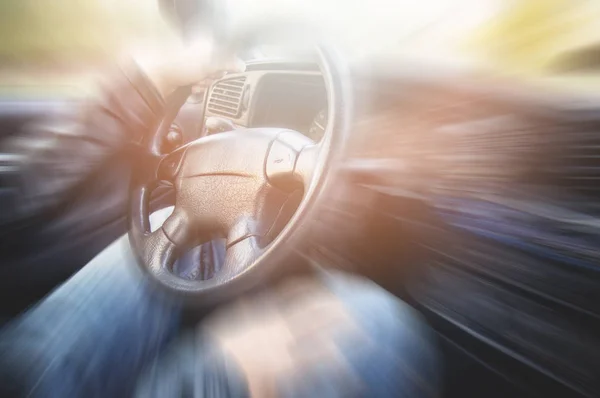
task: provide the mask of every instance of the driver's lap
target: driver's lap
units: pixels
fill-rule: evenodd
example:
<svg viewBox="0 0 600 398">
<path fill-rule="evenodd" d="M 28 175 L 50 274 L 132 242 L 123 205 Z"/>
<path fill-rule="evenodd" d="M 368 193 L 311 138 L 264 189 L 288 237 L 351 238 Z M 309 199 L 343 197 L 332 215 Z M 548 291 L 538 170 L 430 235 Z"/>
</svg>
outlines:
<svg viewBox="0 0 600 398">
<path fill-rule="evenodd" d="M 153 291 L 132 263 L 135 259 L 125 236 L 106 249 L 75 276 L 2 332 L 0 343 L 1 386 L 10 396 L 77 397 L 112 397 L 136 395 L 144 397 L 269 396 L 388 396 L 392 395 L 421 396 L 435 394 L 435 355 L 427 329 L 409 308 L 371 282 L 339 273 L 324 273 L 311 277 L 290 280 L 252 296 L 247 296 L 218 310 L 200 326 L 195 334 L 183 337 L 177 335 L 180 304 Z M 168 216 L 169 209 L 154 214 L 151 221 L 158 222 Z"/>
</svg>

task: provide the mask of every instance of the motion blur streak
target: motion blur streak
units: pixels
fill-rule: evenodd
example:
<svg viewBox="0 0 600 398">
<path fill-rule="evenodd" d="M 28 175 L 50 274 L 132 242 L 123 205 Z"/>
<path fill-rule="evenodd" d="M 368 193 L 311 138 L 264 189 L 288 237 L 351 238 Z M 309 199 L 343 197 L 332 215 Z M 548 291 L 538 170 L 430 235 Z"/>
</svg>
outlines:
<svg viewBox="0 0 600 398">
<path fill-rule="evenodd" d="M 148 176 L 157 174 L 140 145 L 160 128 L 161 82 L 128 59 L 173 60 L 183 47 L 178 31 L 164 22 L 154 1 L 19 0 L 0 3 L 0 387 L 7 396 L 56 397 L 241 397 L 388 397 L 596 397 L 600 395 L 600 153 L 600 3 L 589 0 L 527 0 L 316 1 L 230 0 L 223 2 L 223 26 L 233 31 L 247 25 L 291 20 L 311 29 L 274 34 L 238 53 L 246 63 L 246 72 L 211 75 L 197 84 L 160 144 L 165 154 L 199 138 L 240 128 L 276 127 L 295 130 L 318 143 L 327 127 L 328 107 L 323 80 L 305 46 L 323 38 L 335 44 L 349 61 L 354 102 L 352 132 L 317 217 L 302 224 L 307 236 L 272 277 L 240 297 L 192 305 L 166 294 L 136 268 L 140 258 L 127 239 L 130 175 L 146 167 Z M 181 255 L 170 271 L 185 281 L 210 280 L 223 269 L 228 248 L 225 237 L 201 236 L 204 243 Z M 260 244 L 268 245 L 291 217 L 302 192 L 280 190 L 273 202 L 260 203 L 275 215 Z M 169 240 L 178 233 L 162 225 L 176 199 L 171 184 L 158 184 L 149 201 L 153 231 L 163 230 Z M 101 125 L 107 132 L 94 135 L 85 127 Z"/>
</svg>

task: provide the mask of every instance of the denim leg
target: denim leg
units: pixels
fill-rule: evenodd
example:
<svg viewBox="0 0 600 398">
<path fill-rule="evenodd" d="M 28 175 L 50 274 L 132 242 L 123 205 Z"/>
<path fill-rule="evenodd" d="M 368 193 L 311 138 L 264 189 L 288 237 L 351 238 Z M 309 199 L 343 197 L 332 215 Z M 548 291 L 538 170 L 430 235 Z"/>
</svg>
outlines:
<svg viewBox="0 0 600 398">
<path fill-rule="evenodd" d="M 327 277 L 327 284 L 335 295 L 342 301 L 345 307 L 373 344 L 357 344 L 350 334 L 340 333 L 337 337 L 337 345 L 363 387 L 362 397 L 434 397 L 440 395 L 440 371 L 434 333 L 415 310 L 397 298 L 369 280 L 333 271 Z"/>
<path fill-rule="evenodd" d="M 179 396 L 198 398 L 217 397 L 242 397 L 252 393 L 258 396 L 272 396 L 264 386 L 274 382 L 276 396 L 282 398 L 410 397 L 417 398 L 438 396 L 440 392 L 437 356 L 433 333 L 414 310 L 392 295 L 368 280 L 338 272 L 331 272 L 320 278 L 292 279 L 255 295 L 250 295 L 216 311 L 216 317 L 207 319 L 197 332 L 186 338 L 175 341 L 172 347 L 143 374 L 135 396 L 141 398 Z"/>
<path fill-rule="evenodd" d="M 328 272 L 324 277 L 325 286 L 339 300 L 358 328 L 342 328 L 331 337 L 352 378 L 339 373 L 338 361 L 325 359 L 288 379 L 278 380 L 279 396 L 285 398 L 315 397 L 330 398 L 357 397 L 408 397 L 413 398 L 438 396 L 440 392 L 438 355 L 432 330 L 426 325 L 417 312 L 394 296 L 370 281 L 359 277 L 339 272 Z"/>
<path fill-rule="evenodd" d="M 69 280 L 29 311 L 3 330 L 0 336 L 0 386 L 12 396 L 21 395 L 32 397 L 115 397 L 130 395 L 141 368 L 156 355 L 177 330 L 180 312 L 179 304 L 162 296 L 159 292 L 155 291 L 135 264 L 136 260 L 129 244 L 128 237 L 124 236 L 103 251 Z"/>
</svg>

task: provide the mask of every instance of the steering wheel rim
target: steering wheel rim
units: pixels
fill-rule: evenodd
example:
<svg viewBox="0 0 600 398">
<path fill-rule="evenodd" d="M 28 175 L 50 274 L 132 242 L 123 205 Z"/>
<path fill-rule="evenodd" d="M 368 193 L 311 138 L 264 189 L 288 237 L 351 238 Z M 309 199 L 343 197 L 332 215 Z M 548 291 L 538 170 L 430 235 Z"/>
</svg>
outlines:
<svg viewBox="0 0 600 398">
<path fill-rule="evenodd" d="M 167 126 L 171 124 L 189 92 L 189 88 L 180 89 L 167 102 L 167 113 L 156 134 L 152 135 L 145 143 L 148 155 L 147 161 L 139 164 L 132 179 L 129 214 L 129 237 L 140 267 L 158 285 L 173 293 L 202 302 L 217 300 L 251 289 L 273 271 L 309 232 L 312 219 L 316 218 L 319 205 L 326 197 L 326 192 L 330 187 L 336 164 L 343 153 L 350 132 L 353 104 L 349 70 L 343 59 L 334 48 L 322 45 L 317 47 L 318 61 L 325 83 L 328 105 L 328 123 L 321 143 L 310 145 L 301 133 L 283 129 L 250 129 L 201 138 L 167 155 L 160 155 L 158 145 Z M 201 158 L 211 154 L 205 148 L 222 153 L 221 148 L 242 138 L 241 134 L 251 135 L 261 149 L 268 140 L 268 148 L 264 154 L 264 172 L 267 183 L 272 185 L 275 178 L 281 181 L 292 178 L 304 184 L 304 195 L 298 207 L 288 222 L 270 244 L 259 250 L 252 238 L 253 218 L 249 217 L 237 217 L 236 221 L 228 224 L 228 256 L 222 273 L 208 280 L 192 281 L 179 278 L 168 271 L 176 255 L 182 255 L 179 241 L 185 242 L 186 228 L 194 229 L 198 226 L 186 224 L 196 211 L 190 208 L 179 213 L 177 203 L 186 203 L 187 197 L 178 194 L 182 191 L 191 191 L 184 186 L 202 162 Z M 151 192 L 158 181 L 178 177 L 181 184 L 176 190 L 178 198 L 174 212 L 160 229 L 150 233 L 149 214 L 149 201 Z M 280 170 L 280 165 L 271 162 L 275 146 L 294 157 L 292 170 Z M 260 178 L 258 168 L 255 173 L 254 179 Z M 229 251 L 231 247 L 235 249 L 229 257 Z M 197 155 L 193 162 L 188 160 Z M 213 169 L 208 163 L 204 166 Z"/>
</svg>

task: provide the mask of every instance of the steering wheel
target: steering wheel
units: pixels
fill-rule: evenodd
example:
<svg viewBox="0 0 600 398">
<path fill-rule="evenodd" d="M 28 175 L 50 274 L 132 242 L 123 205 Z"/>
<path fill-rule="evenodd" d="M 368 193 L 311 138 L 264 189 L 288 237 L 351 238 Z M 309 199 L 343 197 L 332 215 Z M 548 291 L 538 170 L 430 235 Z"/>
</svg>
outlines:
<svg viewBox="0 0 600 398">
<path fill-rule="evenodd" d="M 169 291 L 192 299 L 215 300 L 245 291 L 253 287 L 275 269 L 284 265 L 287 255 L 305 236 L 321 202 L 325 201 L 325 192 L 330 185 L 335 164 L 342 153 L 349 134 L 352 111 L 352 101 L 348 70 L 340 55 L 332 48 L 320 46 L 316 49 L 327 92 L 328 108 L 328 124 L 323 137 L 319 143 L 314 142 L 299 132 L 281 128 L 248 128 L 202 137 L 185 145 L 166 155 L 160 154 L 160 143 L 165 130 L 160 128 L 144 144 L 147 160 L 133 172 L 129 211 L 129 237 L 140 267 L 159 285 Z M 226 237 L 226 254 L 223 266 L 210 280 L 189 280 L 178 277 L 171 271 L 177 256 L 217 234 Z M 270 189 L 289 190 L 294 187 L 302 187 L 302 198 L 294 214 L 276 237 L 265 247 L 259 246 L 259 240 L 272 225 L 263 218 Z M 175 204 L 173 212 L 159 228 L 151 233 L 149 219 L 151 191 L 162 181 L 172 182 L 175 192 Z M 161 125 L 169 126 L 189 93 L 182 89 L 167 101 L 167 113 Z"/>
</svg>

